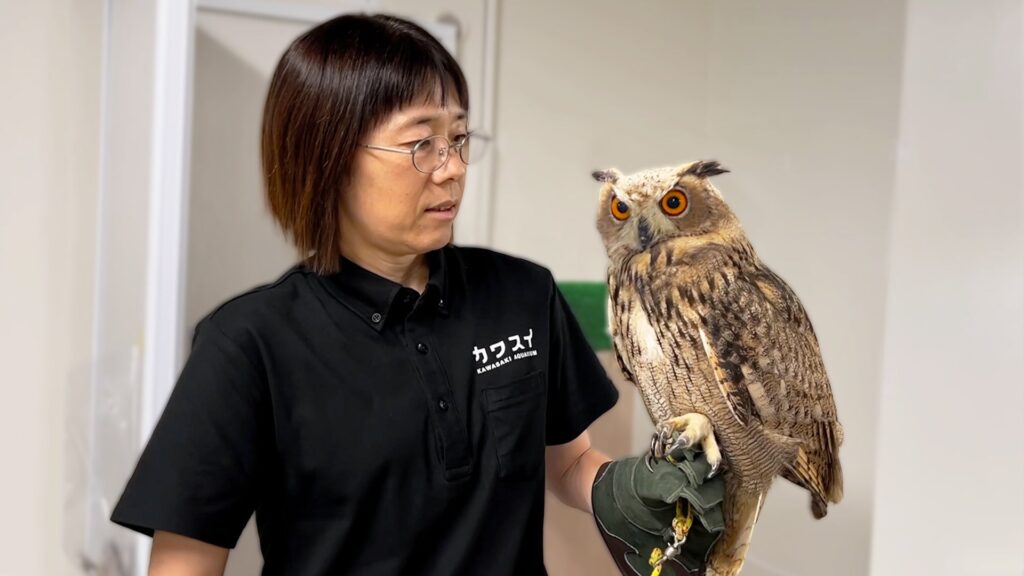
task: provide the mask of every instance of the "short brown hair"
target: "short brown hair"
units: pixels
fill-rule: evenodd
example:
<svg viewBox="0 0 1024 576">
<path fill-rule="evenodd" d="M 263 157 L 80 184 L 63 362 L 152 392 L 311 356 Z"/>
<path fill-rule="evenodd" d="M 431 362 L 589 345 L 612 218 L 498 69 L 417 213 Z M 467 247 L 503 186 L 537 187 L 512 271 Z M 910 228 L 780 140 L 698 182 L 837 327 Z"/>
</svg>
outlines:
<svg viewBox="0 0 1024 576">
<path fill-rule="evenodd" d="M 340 198 L 350 180 L 353 158 L 363 139 L 394 111 L 417 102 L 434 100 L 439 89 L 442 104 L 447 102 L 453 92 L 462 108 L 469 110 L 468 88 L 462 71 L 455 59 L 433 36 L 418 25 L 390 15 L 349 15 L 338 16 L 305 32 L 290 45 L 280 59 L 272 77 L 263 112 L 261 150 L 264 183 L 270 211 L 301 256 L 320 275 L 338 271 L 340 238 Z"/>
</svg>

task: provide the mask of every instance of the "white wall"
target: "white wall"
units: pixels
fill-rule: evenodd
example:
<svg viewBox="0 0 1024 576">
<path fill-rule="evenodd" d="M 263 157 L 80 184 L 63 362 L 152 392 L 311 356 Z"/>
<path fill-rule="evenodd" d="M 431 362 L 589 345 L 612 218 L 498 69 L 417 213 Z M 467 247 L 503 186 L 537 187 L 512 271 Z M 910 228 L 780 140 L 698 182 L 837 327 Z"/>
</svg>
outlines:
<svg viewBox="0 0 1024 576">
<path fill-rule="evenodd" d="M 1015 0 L 991 0 L 966 3 L 950 0 L 910 0 L 901 103 L 899 162 L 892 215 L 884 347 L 882 414 L 875 470 L 877 481 L 871 572 L 878 576 L 913 574 L 943 575 L 1018 576 L 1024 572 L 1024 350 L 1024 184 L 1022 177 L 1022 6 Z"/>
<path fill-rule="evenodd" d="M 67 487 L 63 485 L 64 421 L 69 386 L 88 382 L 93 294 L 96 204 L 98 183 L 102 3 L 98 1 L 49 0 L 0 3 L 0 69 L 5 77 L 0 92 L 0 169 L 5 179 L 0 191 L 0 348 L 2 399 L 0 403 L 0 452 L 4 458 L 4 472 L 0 478 L 0 576 L 71 575 L 74 569 L 61 550 L 66 523 L 64 509 Z"/>
</svg>

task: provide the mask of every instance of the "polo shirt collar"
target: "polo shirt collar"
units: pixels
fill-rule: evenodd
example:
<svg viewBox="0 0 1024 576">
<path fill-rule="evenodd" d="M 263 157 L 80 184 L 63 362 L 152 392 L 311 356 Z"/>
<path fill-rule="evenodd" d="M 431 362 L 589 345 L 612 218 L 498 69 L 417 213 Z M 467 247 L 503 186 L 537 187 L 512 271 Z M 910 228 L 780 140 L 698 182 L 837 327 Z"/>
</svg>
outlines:
<svg viewBox="0 0 1024 576">
<path fill-rule="evenodd" d="M 378 332 L 382 330 L 399 294 L 404 289 L 402 285 L 364 268 L 341 255 L 339 271 L 326 276 L 328 283 L 336 297 L 364 321 Z M 442 315 L 447 315 L 449 307 L 448 294 L 448 259 L 446 247 L 425 254 L 429 270 L 428 282 L 425 290 L 427 301 L 433 304 Z"/>
</svg>

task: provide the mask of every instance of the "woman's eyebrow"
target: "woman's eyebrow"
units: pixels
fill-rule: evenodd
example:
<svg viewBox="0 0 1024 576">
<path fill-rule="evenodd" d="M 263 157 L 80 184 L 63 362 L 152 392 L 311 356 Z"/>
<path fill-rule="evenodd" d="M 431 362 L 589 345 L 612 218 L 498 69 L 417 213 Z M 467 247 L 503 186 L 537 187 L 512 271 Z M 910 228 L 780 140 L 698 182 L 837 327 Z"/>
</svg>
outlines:
<svg viewBox="0 0 1024 576">
<path fill-rule="evenodd" d="M 402 129 L 413 126 L 428 124 L 442 117 L 444 114 L 425 114 L 414 116 L 407 120 L 400 125 L 400 129 Z M 453 120 L 457 122 L 466 120 L 467 116 L 466 111 L 460 111 Z"/>
</svg>

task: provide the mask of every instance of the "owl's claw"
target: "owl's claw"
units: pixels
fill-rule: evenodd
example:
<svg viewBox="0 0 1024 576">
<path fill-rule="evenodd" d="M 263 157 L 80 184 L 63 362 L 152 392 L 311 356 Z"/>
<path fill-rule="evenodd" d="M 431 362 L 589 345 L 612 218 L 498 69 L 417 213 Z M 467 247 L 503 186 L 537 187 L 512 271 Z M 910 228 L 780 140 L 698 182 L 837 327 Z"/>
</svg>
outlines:
<svg viewBox="0 0 1024 576">
<path fill-rule="evenodd" d="M 645 455 L 644 460 L 645 465 L 649 473 L 653 474 L 653 454 L 649 453 Z"/>
<path fill-rule="evenodd" d="M 711 468 L 706 478 L 711 478 L 721 470 L 722 456 L 710 420 L 701 413 L 688 413 L 681 416 L 668 419 L 658 424 L 651 442 L 651 455 L 655 458 L 663 458 L 668 454 L 679 448 L 688 449 L 699 446 L 700 450 L 705 454 Z"/>
<path fill-rule="evenodd" d="M 720 465 L 720 460 L 717 460 L 711 463 L 711 469 L 707 475 L 705 479 L 710 479 L 718 472 Z"/>
<path fill-rule="evenodd" d="M 655 460 L 662 459 L 678 448 L 689 448 L 694 444 L 688 434 L 680 434 L 676 436 L 674 431 L 670 425 L 663 425 L 658 427 L 658 431 L 652 435 L 649 452 L 645 455 L 644 462 L 649 472 L 653 473 L 653 464 Z M 719 472 L 721 465 L 721 455 L 713 435 L 713 433 L 703 439 L 702 444 L 703 451 L 707 453 L 707 457 L 711 467 L 705 479 L 713 478 Z M 671 446 L 666 445 L 671 441 Z"/>
<path fill-rule="evenodd" d="M 650 443 L 650 449 L 648 455 L 649 459 L 660 459 L 664 453 L 660 433 L 654 433 Z"/>
<path fill-rule="evenodd" d="M 671 438 L 671 431 L 662 428 L 653 434 L 650 444 L 650 449 L 645 458 L 645 463 L 649 471 L 653 472 L 653 461 L 663 459 L 667 453 L 666 448 L 666 444 Z"/>
<path fill-rule="evenodd" d="M 662 457 L 669 452 L 668 446 L 676 440 L 676 430 L 669 424 L 667 425 L 663 425 L 659 427 L 656 436 L 661 452 L 660 457 Z"/>
<path fill-rule="evenodd" d="M 676 439 L 672 445 L 667 451 L 669 454 L 679 448 L 689 448 L 692 444 L 691 440 L 686 434 L 680 434 Z"/>
</svg>

